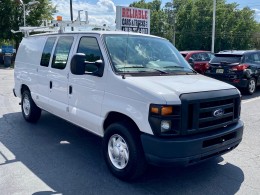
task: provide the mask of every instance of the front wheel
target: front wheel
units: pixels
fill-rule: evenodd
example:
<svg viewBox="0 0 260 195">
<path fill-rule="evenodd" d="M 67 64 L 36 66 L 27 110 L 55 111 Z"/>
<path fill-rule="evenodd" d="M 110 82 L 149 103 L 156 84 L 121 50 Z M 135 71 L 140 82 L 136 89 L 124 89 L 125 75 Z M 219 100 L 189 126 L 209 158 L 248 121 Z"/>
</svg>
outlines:
<svg viewBox="0 0 260 195">
<path fill-rule="evenodd" d="M 112 173 L 114 175 L 118 178 L 124 180 L 132 180 L 142 175 L 146 167 L 146 163 L 139 135 L 134 127 L 126 123 L 113 123 L 106 129 L 103 141 L 103 152 L 107 166 Z"/>
<path fill-rule="evenodd" d="M 34 102 L 29 91 L 27 90 L 23 92 L 22 97 L 21 107 L 23 116 L 26 121 L 31 122 L 33 123 L 38 121 L 41 115 L 41 110 Z"/>
</svg>

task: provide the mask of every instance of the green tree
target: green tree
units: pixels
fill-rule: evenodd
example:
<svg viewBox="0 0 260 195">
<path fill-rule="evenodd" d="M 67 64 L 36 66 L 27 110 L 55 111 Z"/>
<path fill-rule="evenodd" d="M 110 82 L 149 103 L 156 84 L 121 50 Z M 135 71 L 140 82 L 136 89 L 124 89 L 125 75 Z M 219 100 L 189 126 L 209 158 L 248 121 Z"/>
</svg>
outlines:
<svg viewBox="0 0 260 195">
<path fill-rule="evenodd" d="M 213 5 L 213 1 L 195 0 L 174 0 L 174 6 L 176 10 L 177 23 L 176 27 L 178 32 L 176 39 L 176 43 L 177 47 L 181 50 L 202 49 L 206 50 L 210 50 L 211 46 Z M 254 11 L 247 7 L 241 10 L 237 8 L 240 6 L 236 3 L 227 4 L 225 0 L 217 0 L 216 17 L 216 28 L 215 51 L 218 51 L 228 49 L 249 49 L 253 47 L 254 43 L 252 37 L 255 31 L 257 23 L 254 19 Z"/>
<path fill-rule="evenodd" d="M 254 47 L 255 49 L 259 49 L 260 51 L 260 23 L 258 23 L 256 27 L 256 29 L 254 33 L 252 39 L 252 43 L 253 41 Z"/>
<path fill-rule="evenodd" d="M 11 33 L 11 29 L 16 30 L 20 29 L 18 28 L 22 26 L 23 26 L 24 19 L 23 16 L 23 6 L 22 1 L 18 0 L 0 0 L 0 40 L 14 40 L 16 44 L 16 48 L 18 47 L 18 43 L 19 43 L 22 37 L 22 33 L 14 34 Z M 51 0 L 36 0 L 40 3 L 30 6 L 26 6 L 26 22 L 27 26 L 39 26 L 42 22 L 44 20 L 48 20 L 52 19 L 52 14 L 55 12 L 56 8 L 52 5 Z M 24 0 L 23 2 L 24 4 L 28 4 L 31 0 Z"/>
<path fill-rule="evenodd" d="M 227 3 L 223 0 L 222 1 L 218 1 L 216 15 L 216 36 L 215 49 L 216 51 L 228 49 L 249 49 L 253 48 L 253 41 L 252 36 L 255 31 L 257 23 L 254 18 L 254 11 L 247 7 L 243 8 L 242 10 L 237 8 L 239 5 L 235 3 L 229 4 L 225 4 Z"/>
<path fill-rule="evenodd" d="M 174 6 L 176 6 L 176 29 L 178 33 L 176 36 L 176 45 L 178 49 L 183 50 L 187 50 L 192 49 L 192 48 L 194 44 L 194 37 L 195 37 L 197 33 L 195 30 L 195 25 L 194 21 L 196 17 L 196 12 L 194 11 L 195 7 L 193 1 L 194 0 L 177 0 L 174 2 Z"/>
<path fill-rule="evenodd" d="M 172 41 L 173 44 L 175 44 L 175 29 L 176 25 L 175 23 L 176 19 L 175 10 L 174 4 L 171 2 L 167 2 L 164 7 L 163 10 L 165 12 L 166 18 L 165 35 L 164 37 L 171 41 Z"/>
</svg>

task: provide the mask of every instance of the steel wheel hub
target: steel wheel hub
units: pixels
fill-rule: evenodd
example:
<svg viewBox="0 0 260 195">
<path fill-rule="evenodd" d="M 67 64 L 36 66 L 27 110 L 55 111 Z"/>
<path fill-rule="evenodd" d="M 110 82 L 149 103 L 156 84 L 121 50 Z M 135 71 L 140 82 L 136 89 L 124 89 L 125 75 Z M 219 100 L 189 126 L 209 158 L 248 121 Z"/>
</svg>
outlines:
<svg viewBox="0 0 260 195">
<path fill-rule="evenodd" d="M 30 102 L 28 98 L 28 96 L 25 96 L 23 100 L 23 110 L 25 115 L 28 116 L 30 112 Z"/>
<path fill-rule="evenodd" d="M 111 136 L 108 143 L 108 152 L 111 163 L 117 168 L 120 169 L 122 169 L 126 167 L 129 160 L 129 152 L 127 144 L 123 138 L 120 135 L 116 134 L 112 136 Z"/>
</svg>

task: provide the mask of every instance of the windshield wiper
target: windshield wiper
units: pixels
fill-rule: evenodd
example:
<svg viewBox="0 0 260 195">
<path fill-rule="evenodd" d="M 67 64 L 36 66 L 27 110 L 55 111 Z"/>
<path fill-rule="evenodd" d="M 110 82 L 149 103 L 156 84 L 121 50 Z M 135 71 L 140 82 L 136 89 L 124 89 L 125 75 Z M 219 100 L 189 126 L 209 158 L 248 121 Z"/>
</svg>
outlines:
<svg viewBox="0 0 260 195">
<path fill-rule="evenodd" d="M 192 71 L 192 73 L 198 74 L 196 71 L 188 67 L 176 66 L 177 65 L 173 66 L 167 66 L 163 68 L 178 68 L 187 69 Z M 185 73 L 188 74 L 190 73 Z"/>
<path fill-rule="evenodd" d="M 172 65 L 174 66 L 166 66 L 162 68 L 185 68 L 181 66 Z"/>
<path fill-rule="evenodd" d="M 150 66 L 148 69 L 154 70 L 164 74 L 170 74 L 168 72 L 158 69 L 154 68 L 150 68 Z"/>
<path fill-rule="evenodd" d="M 168 72 L 158 69 L 149 67 L 139 66 L 128 66 L 130 67 L 125 66 L 127 67 L 122 67 L 119 69 L 129 69 L 136 68 L 147 69 L 154 70 L 163 74 L 170 74 Z M 148 72 L 146 71 L 141 71 L 144 72 Z"/>
<path fill-rule="evenodd" d="M 119 69 L 123 69 L 127 68 L 131 69 L 132 68 L 145 68 L 145 67 L 141 65 L 139 66 L 140 65 L 129 66 L 125 65 L 127 66 L 120 67 Z"/>
</svg>

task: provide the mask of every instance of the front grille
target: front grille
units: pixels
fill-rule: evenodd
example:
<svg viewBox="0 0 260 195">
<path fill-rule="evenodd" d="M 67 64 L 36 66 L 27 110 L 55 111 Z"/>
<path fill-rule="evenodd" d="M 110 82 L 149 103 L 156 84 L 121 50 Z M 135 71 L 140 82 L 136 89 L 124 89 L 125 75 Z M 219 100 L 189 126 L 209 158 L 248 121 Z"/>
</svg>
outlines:
<svg viewBox="0 0 260 195">
<path fill-rule="evenodd" d="M 212 131 L 234 123 L 238 122 L 239 118 L 240 106 L 240 96 L 235 88 L 230 90 L 223 90 L 219 91 L 198 93 L 181 95 L 182 105 L 182 121 L 181 130 L 180 134 L 184 135 L 191 134 L 199 133 L 207 131 Z M 214 116 L 214 114 L 217 110 L 221 110 L 221 116 Z"/>
</svg>

